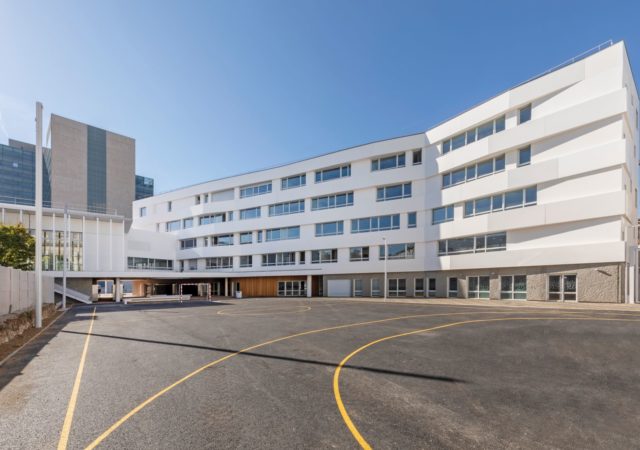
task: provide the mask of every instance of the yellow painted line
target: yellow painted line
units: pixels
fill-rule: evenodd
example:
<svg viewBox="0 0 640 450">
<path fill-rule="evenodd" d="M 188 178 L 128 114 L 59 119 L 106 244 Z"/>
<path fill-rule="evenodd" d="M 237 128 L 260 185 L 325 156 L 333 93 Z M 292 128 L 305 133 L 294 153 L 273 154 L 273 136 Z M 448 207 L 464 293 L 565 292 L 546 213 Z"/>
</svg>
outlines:
<svg viewBox="0 0 640 450">
<path fill-rule="evenodd" d="M 553 316 L 551 317 L 526 317 L 504 318 L 480 319 L 455 322 L 437 326 L 393 335 L 381 338 L 370 342 L 358 348 L 345 357 L 338 365 L 334 371 L 333 384 L 334 397 L 343 420 L 355 439 L 362 448 L 366 450 L 372 449 L 371 445 L 367 442 L 354 424 L 347 411 L 341 396 L 339 384 L 340 374 L 344 366 L 349 360 L 362 351 L 379 343 L 398 338 L 416 334 L 430 332 L 442 329 L 476 323 L 481 323 L 503 321 L 530 320 L 565 320 L 624 321 L 639 322 L 640 320 L 636 319 L 605 318 L 577 317 L 561 317 Z"/>
<path fill-rule="evenodd" d="M 18 353 L 21 350 L 41 335 L 68 311 L 68 309 L 63 312 L 40 331 L 26 342 L 3 359 L 0 363 L 0 367 L 5 364 L 8 360 Z"/>
<path fill-rule="evenodd" d="M 151 396 L 130 411 L 118 420 L 86 447 L 86 450 L 90 450 L 95 448 L 111 434 L 129 419 L 154 401 L 174 388 L 207 369 L 238 355 L 275 343 L 294 338 L 319 333 L 336 330 L 359 326 L 363 326 L 407 319 L 423 317 L 428 317 L 449 316 L 471 314 L 513 314 L 513 311 L 491 311 L 473 312 L 467 311 L 465 312 L 409 315 L 371 321 L 341 325 L 298 333 L 274 339 L 251 346 L 225 356 L 211 362 L 197 369 Z"/>
<path fill-rule="evenodd" d="M 88 332 L 85 341 L 79 365 L 73 387 L 61 433 L 58 444 L 58 450 L 64 450 L 67 448 L 69 436 L 77 401 L 82 375 L 83 373 L 91 335 L 95 319 L 96 308 L 94 305 Z"/>
</svg>

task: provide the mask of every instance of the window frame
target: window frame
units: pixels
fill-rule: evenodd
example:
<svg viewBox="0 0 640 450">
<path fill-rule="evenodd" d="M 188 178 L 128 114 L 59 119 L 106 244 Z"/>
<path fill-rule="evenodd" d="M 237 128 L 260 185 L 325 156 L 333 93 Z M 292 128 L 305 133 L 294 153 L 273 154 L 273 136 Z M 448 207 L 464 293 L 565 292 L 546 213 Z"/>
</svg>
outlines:
<svg viewBox="0 0 640 450">
<path fill-rule="evenodd" d="M 289 176 L 281 179 L 281 190 L 286 190 L 298 188 L 306 186 L 306 173 L 301 173 L 301 174 Z M 300 180 L 300 184 L 292 186 L 288 186 L 287 182 L 293 179 L 298 179 Z"/>
</svg>

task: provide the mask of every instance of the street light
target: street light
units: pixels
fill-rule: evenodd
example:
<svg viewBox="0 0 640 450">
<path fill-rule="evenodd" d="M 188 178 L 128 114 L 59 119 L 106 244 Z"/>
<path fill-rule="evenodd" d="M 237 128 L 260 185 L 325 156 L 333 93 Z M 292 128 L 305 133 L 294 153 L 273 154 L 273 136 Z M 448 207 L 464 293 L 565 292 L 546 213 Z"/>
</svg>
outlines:
<svg viewBox="0 0 640 450">
<path fill-rule="evenodd" d="M 383 297 L 385 302 L 387 299 L 387 271 L 388 249 L 387 241 L 386 237 L 383 237 L 384 253 L 384 295 Z"/>
<path fill-rule="evenodd" d="M 36 289 L 35 320 L 35 324 L 36 328 L 42 328 L 42 305 L 43 301 L 42 284 L 42 226 L 43 180 L 42 122 L 43 105 L 39 102 L 36 102 L 36 142 L 35 165 L 35 245 L 35 267 Z"/>
</svg>

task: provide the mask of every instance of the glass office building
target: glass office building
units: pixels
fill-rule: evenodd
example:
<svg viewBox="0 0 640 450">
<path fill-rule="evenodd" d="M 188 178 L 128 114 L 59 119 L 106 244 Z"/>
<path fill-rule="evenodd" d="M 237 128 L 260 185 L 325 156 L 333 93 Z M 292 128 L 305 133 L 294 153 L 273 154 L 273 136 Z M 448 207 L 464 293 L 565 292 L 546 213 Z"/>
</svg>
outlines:
<svg viewBox="0 0 640 450">
<path fill-rule="evenodd" d="M 33 205 L 35 201 L 35 146 L 27 144 L 16 144 L 12 142 L 13 146 L 0 144 L 0 203 Z M 46 207 L 51 205 L 51 186 L 50 179 L 51 153 L 50 149 L 43 149 L 43 203 Z"/>
<path fill-rule="evenodd" d="M 153 196 L 154 194 L 154 179 L 147 177 L 136 175 L 135 180 L 135 200 L 138 200 Z"/>
</svg>

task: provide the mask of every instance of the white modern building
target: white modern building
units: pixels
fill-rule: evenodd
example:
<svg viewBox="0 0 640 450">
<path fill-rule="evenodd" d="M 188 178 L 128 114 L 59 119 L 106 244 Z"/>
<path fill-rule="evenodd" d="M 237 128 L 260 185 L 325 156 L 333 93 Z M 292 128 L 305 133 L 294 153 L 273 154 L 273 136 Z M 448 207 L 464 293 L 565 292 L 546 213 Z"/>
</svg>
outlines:
<svg viewBox="0 0 640 450">
<path fill-rule="evenodd" d="M 634 302 L 637 298 L 638 245 L 637 240 L 638 95 L 623 42 L 594 51 L 498 95 L 422 133 L 357 146 L 286 165 L 202 183 L 133 202 L 131 230 L 119 224 L 107 231 L 108 237 L 83 238 L 85 266 L 72 274 L 77 289 L 118 297 L 123 293 L 113 288 L 126 280 L 128 295 L 174 294 L 182 283 L 195 294 L 202 294 L 205 286 L 211 286 L 214 294 L 231 295 L 240 290 L 245 296 L 383 296 L 386 283 L 388 296 L 445 297 L 600 302 Z M 99 240 L 112 239 L 117 250 L 102 249 Z"/>
</svg>

